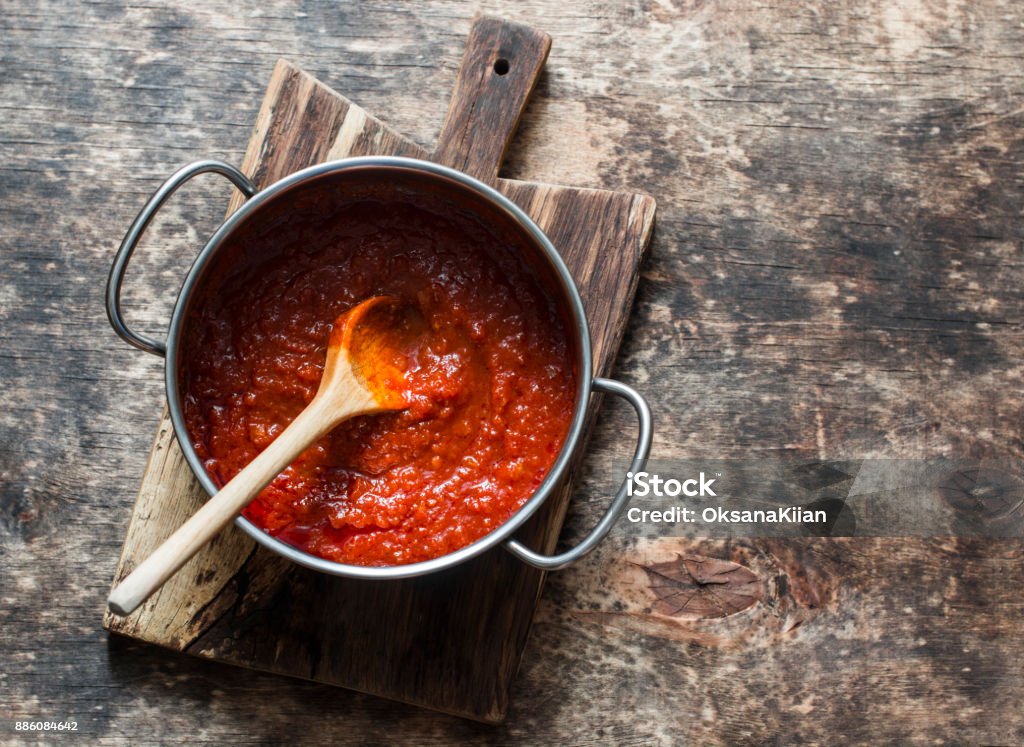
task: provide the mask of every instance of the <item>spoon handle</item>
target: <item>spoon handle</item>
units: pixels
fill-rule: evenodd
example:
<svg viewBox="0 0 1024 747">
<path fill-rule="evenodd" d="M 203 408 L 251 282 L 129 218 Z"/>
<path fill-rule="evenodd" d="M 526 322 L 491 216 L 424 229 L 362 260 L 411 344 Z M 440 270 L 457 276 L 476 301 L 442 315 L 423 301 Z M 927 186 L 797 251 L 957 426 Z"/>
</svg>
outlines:
<svg viewBox="0 0 1024 747">
<path fill-rule="evenodd" d="M 205 504 L 113 589 L 108 599 L 108 608 L 117 615 L 129 615 L 159 588 L 203 546 L 236 516 L 270 482 L 310 445 L 344 419 L 359 412 L 338 413 L 327 399 L 318 397 L 311 402 L 276 439 Z"/>
</svg>

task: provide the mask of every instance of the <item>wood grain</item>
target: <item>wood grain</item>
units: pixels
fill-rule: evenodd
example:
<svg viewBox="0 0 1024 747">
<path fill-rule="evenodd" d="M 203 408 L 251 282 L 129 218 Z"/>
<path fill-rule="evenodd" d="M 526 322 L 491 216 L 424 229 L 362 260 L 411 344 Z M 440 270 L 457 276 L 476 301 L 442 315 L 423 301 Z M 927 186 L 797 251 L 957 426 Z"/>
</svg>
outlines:
<svg viewBox="0 0 1024 747">
<path fill-rule="evenodd" d="M 267 2 L 255 8 L 221 0 L 152 4 L 7 2 L 0 17 L 0 339 L 0 682 L 0 742 L 38 741 L 13 730 L 13 719 L 76 718 L 83 741 L 99 744 L 229 744 L 564 745 L 1024 743 L 1021 540 L 927 539 L 718 540 L 639 548 L 617 531 L 584 566 L 548 576 L 504 725 L 488 727 L 340 689 L 216 664 L 104 633 L 97 625 L 164 396 L 160 361 L 127 348 L 110 331 L 102 309 L 104 276 L 124 230 L 148 195 L 178 164 L 206 155 L 239 162 L 276 59 L 287 56 L 404 134 L 423 152 L 436 141 L 471 21 L 464 2 Z M 483 10 L 544 28 L 556 40 L 500 176 L 658 195 L 658 225 L 614 372 L 650 395 L 657 421 L 655 458 L 805 458 L 1021 457 L 1024 162 L 1024 8 L 1008 0 L 613 3 L 481 0 Z M 160 338 L 181 276 L 222 214 L 230 187 L 211 177 L 176 195 L 134 260 L 125 288 L 131 319 Z M 764 601 L 728 618 L 661 622 L 639 614 L 649 600 L 623 596 L 622 569 L 675 558 L 677 552 L 736 562 L 759 575 Z M 601 412 L 563 534 L 565 543 L 578 539 L 602 512 L 631 422 L 627 409 L 616 406 Z M 194 611 L 183 610 L 172 629 L 187 640 Z"/>
<path fill-rule="evenodd" d="M 490 722 L 501 721 L 507 711 L 510 687 L 528 632 L 544 575 L 521 564 L 499 548 L 465 567 L 434 578 L 388 584 L 346 581 L 287 566 L 261 548 L 251 552 L 243 566 L 204 552 L 205 565 L 188 568 L 192 580 L 216 576 L 222 585 L 211 599 L 207 585 L 197 584 L 198 605 L 186 584 L 167 586 L 129 619 L 106 614 L 103 625 L 114 632 L 217 660 L 345 686 Z M 555 243 L 578 283 L 591 324 L 596 370 L 607 374 L 621 338 L 636 287 L 639 265 L 653 228 L 654 200 L 640 195 L 504 181 L 497 186 L 526 210 Z M 357 107 L 284 60 L 275 68 L 244 163 L 259 187 L 330 156 L 386 153 L 390 144 L 406 154 L 424 155 Z M 548 50 L 546 36 L 484 17 L 473 28 L 461 72 L 445 126 L 456 128 L 460 137 L 442 138 L 443 159 L 454 160 L 454 141 L 473 149 L 471 159 L 455 160 L 493 181 L 523 106 Z M 137 537 L 148 529 L 164 537 L 167 524 L 152 517 L 180 513 L 177 504 L 193 505 L 196 493 L 179 488 L 189 477 L 178 474 L 167 482 L 177 493 L 144 479 L 127 540 L 150 548 L 155 540 Z M 552 551 L 563 522 L 572 481 L 562 485 L 519 536 L 531 545 Z M 155 446 L 147 472 L 164 473 L 168 464 L 187 470 L 172 432 Z M 146 557 L 127 545 L 116 573 L 117 584 Z M 167 632 L 166 618 L 176 618 L 182 608 L 197 611 L 185 624 L 189 637 Z M 518 65 L 503 76 L 489 70 L 494 48 Z M 483 59 L 490 73 L 489 84 L 464 82 Z M 520 93 L 501 104 L 507 79 L 518 83 Z M 236 570 L 228 581 L 215 573 L 222 565 Z M 367 660 L 363 651 L 388 651 L 391 655 Z M 301 605 L 302 615 L 287 615 L 289 605 Z M 394 620 L 384 627 L 371 621 Z"/>
<path fill-rule="evenodd" d="M 474 23 L 467 42 L 445 118 L 432 159 L 487 182 L 493 182 L 531 94 L 546 62 L 552 39 L 539 29 L 497 18 L 483 17 Z"/>
</svg>

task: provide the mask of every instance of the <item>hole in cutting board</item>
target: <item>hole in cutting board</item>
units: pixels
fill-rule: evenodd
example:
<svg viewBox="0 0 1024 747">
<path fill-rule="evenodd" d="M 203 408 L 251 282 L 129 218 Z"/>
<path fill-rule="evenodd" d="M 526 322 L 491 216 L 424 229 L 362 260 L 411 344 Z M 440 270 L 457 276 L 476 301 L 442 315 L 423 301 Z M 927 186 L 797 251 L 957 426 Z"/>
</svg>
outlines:
<svg viewBox="0 0 1024 747">
<path fill-rule="evenodd" d="M 502 58 L 500 58 L 494 62 L 493 68 L 495 73 L 499 75 L 504 75 L 508 73 L 510 68 L 509 60 Z"/>
</svg>

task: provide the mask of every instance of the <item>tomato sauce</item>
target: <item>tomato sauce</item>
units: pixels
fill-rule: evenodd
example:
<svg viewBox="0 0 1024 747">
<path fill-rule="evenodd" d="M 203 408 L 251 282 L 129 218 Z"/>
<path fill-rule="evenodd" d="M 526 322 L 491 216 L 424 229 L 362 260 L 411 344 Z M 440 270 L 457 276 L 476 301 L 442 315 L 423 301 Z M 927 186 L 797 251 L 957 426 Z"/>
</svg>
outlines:
<svg viewBox="0 0 1024 747">
<path fill-rule="evenodd" d="M 399 412 L 356 418 L 343 423 L 304 452 L 247 507 L 243 514 L 268 533 L 311 554 L 342 563 L 375 566 L 407 564 L 441 556 L 476 541 L 508 520 L 538 488 L 558 455 L 572 419 L 576 388 L 575 353 L 554 299 L 509 245 L 468 215 L 408 203 L 365 200 L 340 206 L 316 225 L 284 220 L 272 236 L 251 239 L 193 305 L 183 345 L 182 389 L 185 420 L 194 448 L 214 481 L 222 487 L 278 435 L 316 394 L 332 322 L 341 312 L 372 295 L 391 295 L 415 306 L 425 322 L 425 338 L 411 359 L 406 378 L 409 407 Z"/>
</svg>

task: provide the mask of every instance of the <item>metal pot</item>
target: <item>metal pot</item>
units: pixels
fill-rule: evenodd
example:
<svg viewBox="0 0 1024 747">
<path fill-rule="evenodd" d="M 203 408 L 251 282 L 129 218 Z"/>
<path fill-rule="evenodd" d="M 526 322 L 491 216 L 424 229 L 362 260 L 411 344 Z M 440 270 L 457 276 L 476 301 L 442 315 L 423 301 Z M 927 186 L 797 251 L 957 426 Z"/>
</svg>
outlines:
<svg viewBox="0 0 1024 747">
<path fill-rule="evenodd" d="M 587 554 L 605 537 L 628 503 L 628 481 L 623 482 L 603 517 L 582 542 L 566 552 L 551 556 L 537 553 L 513 538 L 513 534 L 546 500 L 562 478 L 579 444 L 592 392 L 619 395 L 632 405 L 638 416 L 639 434 L 630 469 L 634 474 L 644 470 L 652 439 L 652 420 L 648 406 L 639 392 L 617 381 L 592 377 L 591 342 L 581 297 L 561 257 L 544 233 L 517 205 L 491 187 L 456 170 L 430 162 L 400 157 L 358 157 L 316 165 L 288 176 L 260 191 L 238 169 L 220 161 L 206 160 L 187 165 L 170 177 L 152 196 L 129 229 L 115 257 L 108 282 L 106 300 L 108 316 L 116 333 L 136 348 L 164 357 L 167 398 L 175 434 L 188 463 L 206 491 L 212 495 L 218 490 L 194 450 L 184 420 L 179 385 L 182 339 L 188 334 L 190 305 L 222 250 L 237 232 L 288 209 L 289 202 L 325 190 L 395 190 L 414 196 L 421 189 L 470 210 L 489 225 L 518 234 L 519 241 L 529 247 L 525 261 L 545 276 L 549 292 L 561 296 L 561 308 L 574 342 L 578 383 L 572 420 L 564 444 L 546 478 L 527 502 L 504 524 L 472 544 L 438 558 L 407 565 L 368 567 L 344 564 L 313 556 L 277 539 L 239 515 L 234 524 L 263 546 L 304 566 L 333 575 L 367 579 L 397 579 L 425 574 L 454 566 L 500 544 L 523 561 L 542 570 L 561 569 Z M 200 252 L 185 279 L 175 304 L 165 344 L 131 331 L 124 321 L 119 298 L 127 265 L 145 228 L 165 201 L 190 178 L 208 172 L 224 175 L 249 199 L 225 220 Z"/>
</svg>

